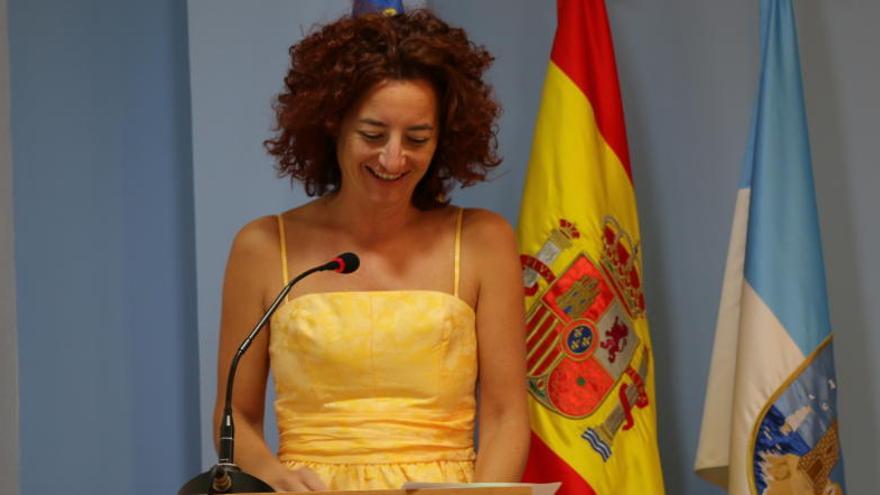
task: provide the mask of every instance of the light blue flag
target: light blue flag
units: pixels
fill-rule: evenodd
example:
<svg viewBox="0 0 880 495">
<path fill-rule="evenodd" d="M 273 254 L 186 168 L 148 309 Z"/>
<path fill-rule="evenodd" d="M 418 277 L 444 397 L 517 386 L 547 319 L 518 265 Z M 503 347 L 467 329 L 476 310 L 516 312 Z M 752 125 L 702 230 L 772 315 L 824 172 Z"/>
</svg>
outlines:
<svg viewBox="0 0 880 495">
<path fill-rule="evenodd" d="M 836 386 L 824 269 L 814 188 L 795 21 L 791 0 L 761 0 L 761 70 L 748 145 L 735 212 L 716 331 L 716 336 L 695 470 L 702 476 L 737 495 L 804 494 L 838 494 L 844 492 L 843 462 L 838 440 Z"/>
</svg>

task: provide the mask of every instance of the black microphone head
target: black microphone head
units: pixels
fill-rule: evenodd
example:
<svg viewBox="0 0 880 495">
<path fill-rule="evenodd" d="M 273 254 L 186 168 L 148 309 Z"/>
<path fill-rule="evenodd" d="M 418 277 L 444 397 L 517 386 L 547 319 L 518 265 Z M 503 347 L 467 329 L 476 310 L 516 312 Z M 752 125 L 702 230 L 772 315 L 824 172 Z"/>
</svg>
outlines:
<svg viewBox="0 0 880 495">
<path fill-rule="evenodd" d="M 359 267 L 359 259 L 357 255 L 351 252 L 347 252 L 339 255 L 333 260 L 338 266 L 334 269 L 339 273 L 347 274 L 356 271 Z"/>
</svg>

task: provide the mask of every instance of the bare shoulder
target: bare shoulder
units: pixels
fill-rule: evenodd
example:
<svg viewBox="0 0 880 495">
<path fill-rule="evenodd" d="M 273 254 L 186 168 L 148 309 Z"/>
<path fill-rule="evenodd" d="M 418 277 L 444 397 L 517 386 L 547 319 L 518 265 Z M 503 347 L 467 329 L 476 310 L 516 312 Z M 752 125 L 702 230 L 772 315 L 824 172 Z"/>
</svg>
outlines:
<svg viewBox="0 0 880 495">
<path fill-rule="evenodd" d="M 312 234 L 316 231 L 332 223 L 326 212 L 322 207 L 322 197 L 285 211 L 273 219 L 276 223 L 274 228 L 277 232 L 277 217 L 280 217 L 283 221 L 285 235 L 287 239 L 297 239 L 303 236 Z"/>
<path fill-rule="evenodd" d="M 464 211 L 462 230 L 464 237 L 483 250 L 487 248 L 504 249 L 515 249 L 515 237 L 514 230 L 504 217 L 489 210 L 476 208 L 469 208 Z"/>
<path fill-rule="evenodd" d="M 245 307 L 251 300 L 255 308 L 261 307 L 265 300 L 276 287 L 277 282 L 281 279 L 281 269 L 278 222 L 277 216 L 266 216 L 250 221 L 239 230 L 232 243 L 226 267 L 224 287 L 224 301 L 228 301 L 231 307 Z"/>
<path fill-rule="evenodd" d="M 462 228 L 462 249 L 464 253 L 465 272 L 473 275 L 472 280 L 481 293 L 483 289 L 491 290 L 495 287 L 511 285 L 516 286 L 520 265 L 515 233 L 511 226 L 504 217 L 485 209 L 465 209 Z"/>
<path fill-rule="evenodd" d="M 501 216 L 488 210 L 478 209 L 465 210 L 463 230 L 463 252 L 468 264 L 464 267 L 466 271 L 472 273 L 472 282 L 476 284 L 476 305 L 479 333 L 485 338 L 513 325 L 517 325 L 520 319 L 519 312 L 522 307 L 522 273 L 515 233 L 510 224 Z M 509 321 L 499 327 L 498 322 Z"/>
<path fill-rule="evenodd" d="M 264 216 L 251 221 L 244 225 L 238 232 L 233 241 L 230 256 L 237 255 L 247 257 L 261 257 L 265 255 L 278 250 L 279 237 L 278 222 L 277 217 L 273 216 Z"/>
</svg>

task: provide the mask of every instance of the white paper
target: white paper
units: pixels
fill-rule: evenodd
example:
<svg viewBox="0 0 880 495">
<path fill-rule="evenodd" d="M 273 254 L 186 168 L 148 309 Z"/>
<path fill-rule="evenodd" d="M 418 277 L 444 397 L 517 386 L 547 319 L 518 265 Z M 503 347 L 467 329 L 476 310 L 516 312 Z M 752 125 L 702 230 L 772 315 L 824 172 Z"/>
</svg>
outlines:
<svg viewBox="0 0 880 495">
<path fill-rule="evenodd" d="M 463 489 L 474 488 L 501 487 L 531 487 L 533 495 L 554 495 L 557 490 L 561 486 L 561 482 L 547 483 L 500 483 L 490 482 L 468 483 L 437 483 L 415 482 L 406 482 L 401 488 L 405 490 L 420 489 L 445 488 L 459 488 Z"/>
</svg>

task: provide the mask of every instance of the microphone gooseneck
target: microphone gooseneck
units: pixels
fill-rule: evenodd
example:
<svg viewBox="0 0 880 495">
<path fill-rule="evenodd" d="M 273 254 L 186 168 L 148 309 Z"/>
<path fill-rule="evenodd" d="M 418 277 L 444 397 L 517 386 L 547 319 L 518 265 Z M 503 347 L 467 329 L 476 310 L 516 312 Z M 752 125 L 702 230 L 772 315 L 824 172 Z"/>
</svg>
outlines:
<svg viewBox="0 0 880 495">
<path fill-rule="evenodd" d="M 239 361 L 258 334 L 281 304 L 294 285 L 307 276 L 320 271 L 334 271 L 344 274 L 352 273 L 359 268 L 359 258 L 353 253 L 347 252 L 341 254 L 332 260 L 322 265 L 314 267 L 301 273 L 284 286 L 256 325 L 240 345 L 231 361 L 227 378 L 223 415 L 220 422 L 219 449 L 219 462 L 208 473 L 203 473 L 186 483 L 179 491 L 179 495 L 201 493 L 268 492 L 274 491 L 270 486 L 258 479 L 243 472 L 234 463 L 234 423 L 232 411 L 232 399 L 234 380 Z M 207 481 L 208 487 L 203 486 Z"/>
<path fill-rule="evenodd" d="M 314 273 L 322 271 L 334 271 L 345 274 L 354 272 L 359 266 L 359 258 L 353 253 L 347 252 L 341 254 L 328 263 L 310 269 L 303 272 L 286 284 L 278 294 L 261 319 L 239 347 L 231 362 L 227 383 L 224 410 L 220 431 L 220 464 L 233 463 L 234 453 L 234 424 L 232 416 L 232 395 L 235 375 L 240 358 L 252 343 L 254 339 L 275 312 L 294 285 L 304 278 Z"/>
</svg>

